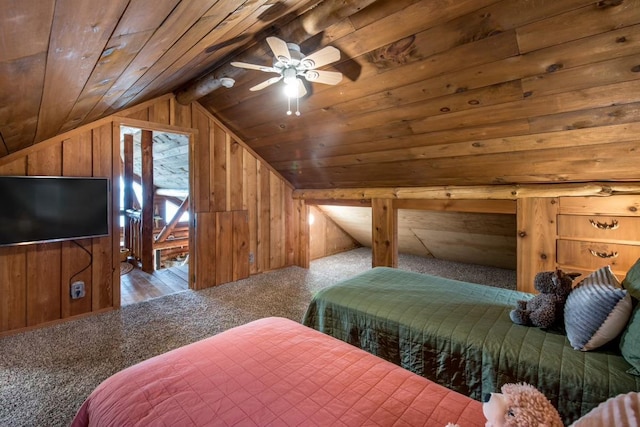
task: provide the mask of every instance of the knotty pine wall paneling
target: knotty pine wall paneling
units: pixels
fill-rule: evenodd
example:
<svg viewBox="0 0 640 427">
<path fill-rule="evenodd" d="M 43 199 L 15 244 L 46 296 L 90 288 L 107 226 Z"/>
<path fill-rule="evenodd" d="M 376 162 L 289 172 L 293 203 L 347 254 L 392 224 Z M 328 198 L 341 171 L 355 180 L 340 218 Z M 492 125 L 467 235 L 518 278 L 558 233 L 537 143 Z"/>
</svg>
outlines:
<svg viewBox="0 0 640 427">
<path fill-rule="evenodd" d="M 187 106 L 179 105 L 169 94 L 108 117 L 96 121 L 0 159 L 0 175 L 91 176 L 110 178 L 112 187 L 111 235 L 77 242 L 47 243 L 24 246 L 0 248 L 0 335 L 114 308 L 120 306 L 119 273 L 119 237 L 118 226 L 120 157 L 119 136 L 121 123 L 145 128 L 157 125 L 160 130 L 193 131 L 195 136 L 191 156 L 193 196 L 191 200 L 192 222 L 196 224 L 195 233 L 190 233 L 190 247 L 196 247 L 196 256 L 191 259 L 191 276 L 195 277 L 194 288 L 201 289 L 293 264 L 308 266 L 305 201 L 293 201 L 293 187 L 197 103 Z M 85 281 L 86 297 L 73 301 L 70 296 L 70 283 L 77 280 Z"/>
<path fill-rule="evenodd" d="M 353 249 L 360 246 L 358 243 L 317 206 L 309 206 L 309 214 L 314 216 L 313 224 L 309 224 L 310 258 L 312 260 L 324 257 Z"/>
<path fill-rule="evenodd" d="M 33 327 L 109 308 L 115 305 L 114 294 L 120 295 L 113 288 L 115 273 L 112 256 L 117 248 L 111 235 L 98 238 L 36 244 L 16 247 L 0 248 L 0 263 L 3 297 L 0 301 L 0 334 L 29 327 Z M 102 121 L 93 126 L 88 126 L 63 134 L 37 145 L 13 154 L 0 163 L 0 175 L 87 177 L 108 177 L 113 181 L 113 160 L 114 155 L 111 122 Z M 85 298 L 71 299 L 70 284 L 78 280 L 85 282 Z M 111 206 L 115 202 L 112 197 Z"/>
<path fill-rule="evenodd" d="M 0 299 L 0 332 L 15 329 L 23 328 L 27 326 L 26 308 L 27 304 L 27 279 L 26 275 L 27 247 L 23 246 L 7 247 L 0 248 L 0 294 L 3 296 Z M 21 176 L 26 174 L 26 157 L 22 157 L 0 167 L 0 175 L 6 176 L 15 175 Z"/>
<path fill-rule="evenodd" d="M 112 235 L 92 239 L 92 284 L 112 284 L 112 286 L 100 285 L 92 286 L 92 306 L 91 311 L 99 311 L 113 306 L 117 307 L 120 303 L 120 287 L 114 284 L 120 284 L 120 275 L 119 268 L 113 268 L 119 261 L 119 256 L 114 259 L 115 254 L 119 255 L 120 243 L 119 227 L 113 228 L 119 221 L 119 210 L 112 208 L 111 217 Z M 113 143 L 114 132 L 119 135 L 119 129 L 114 129 L 113 123 L 108 123 L 92 130 L 92 154 L 93 176 L 99 177 L 118 176 L 120 172 L 120 145 Z M 112 203 L 116 196 L 119 200 L 120 188 L 120 179 L 111 179 Z"/>
<path fill-rule="evenodd" d="M 250 276 L 250 263 L 249 258 L 250 254 L 249 239 L 249 220 L 247 211 L 236 210 L 231 212 L 232 216 L 232 236 L 233 240 L 232 245 L 233 250 L 232 259 L 232 280 L 235 281 Z"/>
<path fill-rule="evenodd" d="M 398 230 L 397 226 L 398 220 L 397 210 L 393 206 L 393 199 L 386 199 L 374 198 L 371 200 L 372 210 L 372 267 L 380 266 L 393 267 L 397 267 L 398 263 Z"/>
<path fill-rule="evenodd" d="M 301 241 L 295 232 L 300 228 L 299 217 L 295 212 L 292 187 L 214 117 L 198 104 L 194 103 L 191 110 L 192 125 L 198 130 L 198 142 L 195 147 L 194 198 L 196 202 L 195 210 L 199 213 L 218 212 L 215 229 L 221 234 L 215 238 L 216 250 L 224 252 L 213 254 L 211 248 L 202 248 L 212 243 L 201 240 L 196 243 L 196 250 L 206 251 L 212 258 L 198 257 L 197 263 L 218 263 L 225 260 L 230 266 L 217 268 L 201 266 L 197 271 L 208 272 L 215 271 L 217 284 L 296 264 L 299 259 L 299 246 Z M 202 219 L 198 219 L 196 229 L 202 225 Z M 231 214 L 229 221 L 225 213 Z M 203 216 L 209 220 L 211 216 Z"/>
<path fill-rule="evenodd" d="M 31 245 L 27 245 L 27 303 L 26 307 L 27 313 L 27 326 L 31 326 L 61 318 L 61 261 L 62 243 L 55 242 Z M 44 149 L 30 154 L 27 158 L 27 175 L 33 176 L 37 175 L 58 176 L 62 175 L 62 144 L 59 140 L 48 146 Z"/>
<path fill-rule="evenodd" d="M 536 273 L 542 271 L 550 271 L 555 269 L 556 259 L 556 236 L 557 232 L 556 219 L 559 207 L 558 198 L 552 197 L 534 197 L 517 199 L 517 255 L 517 290 L 536 293 L 533 282 Z"/>
<path fill-rule="evenodd" d="M 233 220 L 233 212 L 228 211 L 226 212 L 216 212 L 215 243 L 216 256 L 215 263 L 216 284 L 221 284 L 233 281 L 233 255 L 234 251 Z M 247 258 L 244 262 L 249 263 Z M 243 262 L 238 259 L 237 262 Z"/>
<path fill-rule="evenodd" d="M 68 241 L 62 242 L 61 289 L 61 317 L 65 318 L 84 313 L 90 312 L 92 308 L 92 270 L 93 256 L 91 251 L 92 247 L 92 239 L 83 239 L 76 241 Z M 89 130 L 62 141 L 62 175 L 66 177 L 92 176 L 92 162 L 93 158 L 92 149 L 92 131 Z M 70 292 L 73 281 L 83 281 L 85 285 L 85 298 L 72 299 Z"/>
</svg>

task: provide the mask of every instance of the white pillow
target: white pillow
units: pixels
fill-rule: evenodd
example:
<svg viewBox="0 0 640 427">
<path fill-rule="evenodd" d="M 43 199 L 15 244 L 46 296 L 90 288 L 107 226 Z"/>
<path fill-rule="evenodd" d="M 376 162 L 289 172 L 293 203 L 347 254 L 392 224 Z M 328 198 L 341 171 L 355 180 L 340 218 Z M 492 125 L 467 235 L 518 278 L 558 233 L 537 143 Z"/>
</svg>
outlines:
<svg viewBox="0 0 640 427">
<path fill-rule="evenodd" d="M 610 427 L 615 426 L 636 427 L 640 426 L 640 394 L 636 392 L 625 393 L 611 398 L 602 403 L 579 419 L 574 422 L 570 427 Z"/>
</svg>

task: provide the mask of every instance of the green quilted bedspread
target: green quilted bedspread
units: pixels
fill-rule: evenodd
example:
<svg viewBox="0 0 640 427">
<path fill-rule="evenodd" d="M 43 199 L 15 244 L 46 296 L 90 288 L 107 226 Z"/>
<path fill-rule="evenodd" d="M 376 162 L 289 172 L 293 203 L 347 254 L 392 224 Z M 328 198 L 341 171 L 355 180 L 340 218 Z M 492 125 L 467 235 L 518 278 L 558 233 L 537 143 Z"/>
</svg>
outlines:
<svg viewBox="0 0 640 427">
<path fill-rule="evenodd" d="M 509 317 L 509 311 L 516 306 L 516 300 L 532 298 L 531 294 L 464 282 L 390 268 L 378 267 L 320 291 L 313 299 L 303 319 L 304 324 L 368 351 L 420 375 L 481 401 L 491 392 L 498 392 L 504 383 L 527 382 L 541 390 L 558 409 L 567 425 L 611 396 L 632 391 L 640 391 L 640 378 L 626 373 L 630 366 L 617 351 L 617 345 L 591 352 L 583 352 L 572 349 L 565 335 L 513 324 Z"/>
</svg>

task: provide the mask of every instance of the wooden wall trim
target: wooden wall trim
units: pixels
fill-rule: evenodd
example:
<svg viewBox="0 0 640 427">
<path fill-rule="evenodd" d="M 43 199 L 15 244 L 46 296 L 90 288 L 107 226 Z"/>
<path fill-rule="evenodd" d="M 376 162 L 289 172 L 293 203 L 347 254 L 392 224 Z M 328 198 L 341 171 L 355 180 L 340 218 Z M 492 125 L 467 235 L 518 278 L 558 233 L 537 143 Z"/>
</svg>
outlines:
<svg viewBox="0 0 640 427">
<path fill-rule="evenodd" d="M 393 205 L 395 209 L 427 210 L 460 212 L 483 213 L 512 214 L 516 214 L 516 200 L 452 200 L 430 199 L 395 199 Z"/>
<path fill-rule="evenodd" d="M 125 117 L 140 111 L 145 110 L 155 105 L 160 102 L 167 101 L 171 101 L 174 97 L 172 93 L 169 93 L 141 103 L 127 109 L 116 112 L 111 115 L 111 117 Z"/>
<path fill-rule="evenodd" d="M 587 182 L 579 183 L 519 185 L 467 186 L 404 187 L 388 188 L 353 188 L 331 189 L 300 189 L 293 191 L 294 199 L 333 201 L 351 200 L 368 201 L 375 198 L 392 199 L 458 199 L 481 200 L 516 200 L 524 198 L 541 197 L 592 196 L 604 197 L 623 194 L 640 194 L 640 183 L 608 182 Z"/>
<path fill-rule="evenodd" d="M 197 128 L 189 128 L 171 125 L 125 117 L 114 117 L 113 120 L 118 126 L 128 126 L 141 129 L 142 130 L 149 130 L 157 132 L 165 132 L 189 135 L 193 134 L 194 135 L 198 133 Z"/>
</svg>

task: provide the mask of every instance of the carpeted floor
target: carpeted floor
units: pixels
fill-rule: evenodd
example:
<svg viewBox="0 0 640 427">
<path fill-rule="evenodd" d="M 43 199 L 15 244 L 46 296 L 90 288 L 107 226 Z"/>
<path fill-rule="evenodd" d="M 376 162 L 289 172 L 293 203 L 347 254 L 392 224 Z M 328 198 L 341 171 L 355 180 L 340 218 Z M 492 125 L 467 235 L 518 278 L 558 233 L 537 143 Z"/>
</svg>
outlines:
<svg viewBox="0 0 640 427">
<path fill-rule="evenodd" d="M 279 316 L 300 321 L 313 294 L 322 288 L 371 268 L 370 248 L 361 248 L 349 252 L 313 261 L 309 270 L 293 267 L 267 273 L 236 282 L 201 291 L 187 291 L 128 306 L 116 311 L 0 339 L 0 426 L 67 426 L 86 396 L 103 380 L 117 371 L 153 356 L 262 317 Z M 479 283 L 515 289 L 516 276 L 515 271 L 434 260 L 401 254 L 399 268 Z"/>
</svg>

